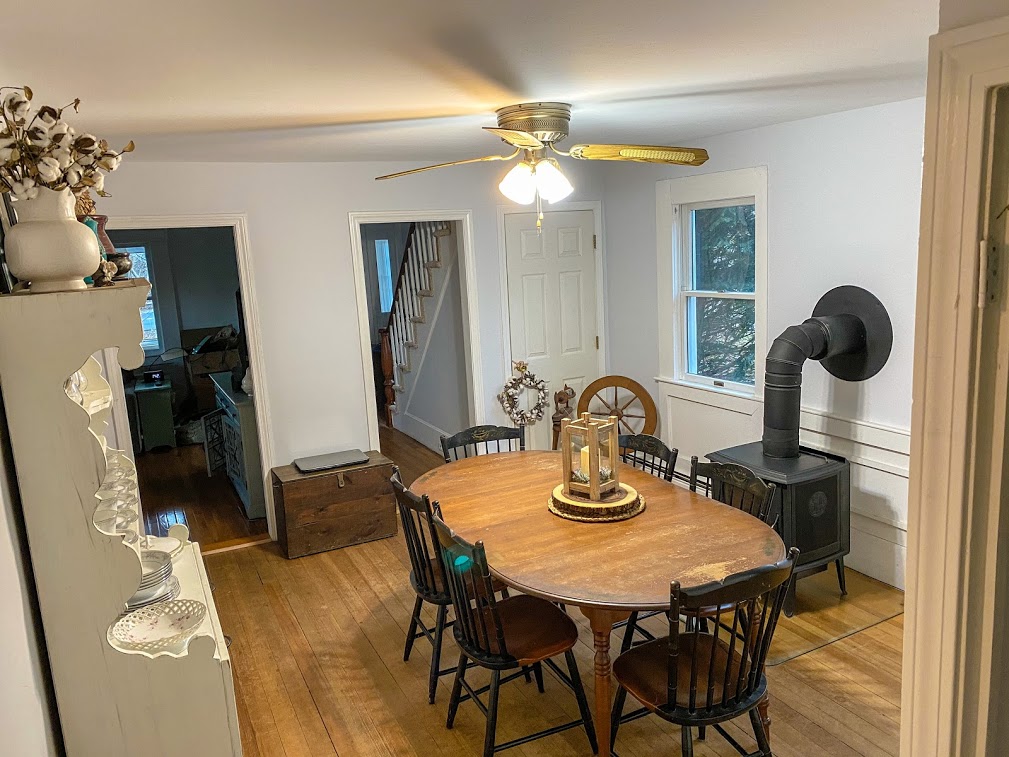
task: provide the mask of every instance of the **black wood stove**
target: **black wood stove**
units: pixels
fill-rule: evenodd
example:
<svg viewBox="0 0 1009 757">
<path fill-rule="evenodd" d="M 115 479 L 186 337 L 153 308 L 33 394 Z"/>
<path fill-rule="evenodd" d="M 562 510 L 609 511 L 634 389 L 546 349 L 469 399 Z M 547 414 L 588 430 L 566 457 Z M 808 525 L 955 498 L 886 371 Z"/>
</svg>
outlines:
<svg viewBox="0 0 1009 757">
<path fill-rule="evenodd" d="M 892 345 L 892 327 L 884 306 L 870 293 L 858 287 L 842 286 L 828 292 L 818 302 L 811 319 L 785 330 L 773 343 L 766 357 L 763 440 L 709 453 L 706 457 L 716 462 L 741 464 L 777 487 L 770 516 L 787 549 L 794 546 L 800 550 L 794 580 L 825 570 L 833 562 L 836 566 L 841 595 L 846 594 L 843 557 L 850 552 L 850 484 L 849 463 L 845 458 L 798 445 L 802 368 L 806 359 L 818 360 L 833 376 L 850 381 L 862 381 L 875 375 L 886 364 Z M 795 584 L 793 580 L 783 609 L 789 617 L 795 612 Z"/>
</svg>

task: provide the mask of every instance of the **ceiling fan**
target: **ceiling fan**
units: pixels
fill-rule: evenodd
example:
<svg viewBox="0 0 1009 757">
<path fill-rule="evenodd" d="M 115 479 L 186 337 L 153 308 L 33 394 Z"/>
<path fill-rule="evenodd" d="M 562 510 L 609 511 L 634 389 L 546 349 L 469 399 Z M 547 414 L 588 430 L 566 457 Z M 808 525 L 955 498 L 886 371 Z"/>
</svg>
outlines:
<svg viewBox="0 0 1009 757">
<path fill-rule="evenodd" d="M 565 151 L 556 146 L 569 135 L 570 104 L 555 102 L 535 102 L 507 106 L 496 111 L 498 127 L 483 127 L 513 147 L 515 151 L 506 155 L 492 155 L 443 163 L 377 177 L 380 180 L 396 178 L 435 169 L 458 165 L 494 161 L 510 161 L 522 155 L 521 160 L 506 175 L 498 186 L 503 195 L 520 204 L 536 203 L 539 210 L 541 199 L 556 202 L 565 198 L 573 191 L 573 186 L 561 171 L 558 161 L 546 153 L 582 160 L 626 161 L 674 165 L 700 166 L 708 159 L 707 151 L 697 148 L 619 144 L 575 144 Z"/>
</svg>

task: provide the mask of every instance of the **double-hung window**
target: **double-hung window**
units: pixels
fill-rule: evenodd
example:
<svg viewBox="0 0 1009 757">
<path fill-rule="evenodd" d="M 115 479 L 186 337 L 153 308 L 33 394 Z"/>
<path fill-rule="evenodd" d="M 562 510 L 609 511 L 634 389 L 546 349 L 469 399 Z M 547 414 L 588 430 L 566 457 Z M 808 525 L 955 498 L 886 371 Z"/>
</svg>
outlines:
<svg viewBox="0 0 1009 757">
<path fill-rule="evenodd" d="M 391 312 L 394 297 L 389 240 L 379 238 L 375 243 L 376 262 L 379 291 L 380 309 L 383 314 Z"/>
<path fill-rule="evenodd" d="M 132 263 L 131 270 L 127 273 L 127 278 L 145 278 L 152 284 L 145 303 L 141 308 L 140 312 L 143 331 L 141 345 L 146 353 L 156 353 L 161 352 L 163 347 L 159 331 L 158 317 L 155 292 L 155 285 L 150 268 L 147 247 L 142 245 L 117 248 L 117 251 L 129 253 Z"/>
<path fill-rule="evenodd" d="M 751 197 L 681 205 L 677 210 L 681 238 L 679 247 L 683 286 L 680 293 L 684 349 L 682 357 L 684 375 L 692 380 L 719 386 L 736 385 L 753 388 L 755 381 L 755 200 Z"/>
<path fill-rule="evenodd" d="M 669 288 L 660 298 L 660 368 L 663 376 L 676 382 L 728 393 L 755 396 L 762 377 L 759 363 L 763 350 L 766 172 L 761 168 L 672 179 L 659 184 L 659 234 L 669 242 L 659 244 L 659 267 L 662 287 Z"/>
</svg>

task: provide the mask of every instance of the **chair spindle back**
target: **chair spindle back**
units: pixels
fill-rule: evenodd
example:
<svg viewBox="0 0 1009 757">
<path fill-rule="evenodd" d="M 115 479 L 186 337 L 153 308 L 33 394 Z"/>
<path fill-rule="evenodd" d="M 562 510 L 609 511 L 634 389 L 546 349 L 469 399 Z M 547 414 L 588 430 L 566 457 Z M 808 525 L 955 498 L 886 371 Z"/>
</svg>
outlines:
<svg viewBox="0 0 1009 757">
<path fill-rule="evenodd" d="M 445 462 L 449 463 L 461 459 L 486 454 L 523 450 L 526 448 L 525 426 L 515 428 L 490 425 L 482 425 L 470 428 L 448 437 L 442 436 L 441 441 Z"/>
<path fill-rule="evenodd" d="M 671 449 L 655 436 L 647 434 L 623 434 L 618 437 L 618 445 L 620 449 L 620 458 L 623 463 L 644 471 L 666 481 L 672 481 L 678 454 L 678 449 Z"/>
<path fill-rule="evenodd" d="M 439 516 L 432 518 L 440 549 L 440 554 L 448 588 L 456 618 L 454 632 L 457 643 L 467 654 L 478 660 L 491 661 L 509 658 L 483 542 L 472 545 L 455 534 Z"/>
<path fill-rule="evenodd" d="M 712 499 L 742 510 L 768 524 L 776 487 L 775 483 L 765 482 L 748 468 L 734 463 L 701 463 L 695 455 L 691 460 L 691 469 L 689 487 L 691 491 L 700 492 Z"/>
<path fill-rule="evenodd" d="M 444 592 L 439 586 L 439 579 L 445 575 L 438 576 L 435 571 L 443 571 L 442 564 L 438 557 L 439 552 L 431 520 L 433 515 L 441 512 L 437 505 L 432 505 L 427 495 L 419 496 L 407 489 L 403 483 L 397 466 L 391 478 L 412 569 L 412 576 L 415 590 L 425 597 L 444 597 Z M 443 580 L 440 585 L 445 586 Z"/>
<path fill-rule="evenodd" d="M 704 717 L 707 712 L 753 704 L 763 695 L 766 687 L 764 668 L 768 652 L 792 575 L 798 551 L 794 546 L 785 559 L 776 564 L 733 575 L 723 581 L 685 590 L 674 580 L 670 587 L 671 608 L 669 612 L 668 707 L 683 711 L 694 717 Z M 679 613 L 690 614 L 716 607 L 712 633 L 701 632 L 701 624 L 694 623 L 691 629 L 681 631 Z M 689 675 L 684 677 L 679 655 L 689 655 Z M 684 697 L 683 687 L 687 687 L 686 705 L 682 704 Z"/>
</svg>

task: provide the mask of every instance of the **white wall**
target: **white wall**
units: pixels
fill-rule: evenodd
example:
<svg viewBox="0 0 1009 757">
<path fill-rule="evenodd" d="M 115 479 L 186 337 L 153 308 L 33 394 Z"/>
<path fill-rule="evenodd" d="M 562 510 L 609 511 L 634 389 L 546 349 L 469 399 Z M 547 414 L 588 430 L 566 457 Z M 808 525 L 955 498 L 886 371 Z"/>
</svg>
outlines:
<svg viewBox="0 0 1009 757">
<path fill-rule="evenodd" d="M 478 338 L 484 377 L 484 407 L 488 422 L 506 421 L 494 397 L 511 371 L 504 363 L 500 273 L 498 258 L 496 206 L 504 203 L 495 186 L 505 169 L 497 165 L 467 166 L 378 183 L 373 177 L 412 166 L 386 163 L 205 164 L 149 163 L 133 160 L 112 176 L 108 188 L 113 196 L 101 202 L 103 212 L 114 216 L 247 213 L 257 302 L 260 313 L 269 402 L 273 425 L 272 448 L 277 465 L 297 457 L 343 448 L 366 448 L 369 442 L 365 402 L 366 387 L 361 363 L 348 216 L 350 211 L 421 210 L 472 210 L 480 317 Z M 602 193 L 597 174 L 576 163 L 567 169 L 577 190 L 571 199 L 598 200 Z"/>
<path fill-rule="evenodd" d="M 939 5 L 939 31 L 944 31 L 1009 15 L 1009 0 L 943 0 Z"/>
<path fill-rule="evenodd" d="M 389 314 L 381 311 L 375 244 L 377 240 L 387 240 L 389 244 L 392 279 L 395 286 L 402 262 L 406 244 L 409 234 L 410 223 L 377 223 L 362 225 L 362 251 L 364 263 L 369 315 L 371 326 L 371 337 L 373 345 L 379 343 L 378 331 L 388 325 Z"/>
<path fill-rule="evenodd" d="M 857 458 L 853 471 L 853 550 L 850 563 L 888 582 L 903 585 L 903 548 L 906 526 L 906 485 L 917 245 L 925 101 L 917 99 L 698 140 L 713 157 L 704 167 L 688 169 L 616 164 L 604 167 L 604 211 L 608 256 L 610 361 L 612 372 L 630 375 L 655 392 L 663 420 L 663 435 L 681 450 L 681 459 L 759 438 L 762 423 L 760 402 L 740 401 L 727 410 L 709 393 L 656 383 L 659 330 L 656 279 L 655 181 L 674 177 L 763 165 L 768 167 L 768 339 L 809 316 L 819 296 L 834 286 L 853 283 L 873 291 L 889 309 L 894 329 L 894 347 L 888 366 L 870 381 L 856 385 L 833 379 L 817 364 L 808 365 L 803 378 L 804 441 Z M 661 337 L 671 339 L 671 329 L 663 328 Z"/>
<path fill-rule="evenodd" d="M 396 427 L 440 454 L 441 450 L 440 436 L 453 434 L 470 426 L 467 396 L 467 371 L 463 322 L 462 288 L 458 255 L 459 223 L 453 223 L 453 235 L 439 238 L 439 251 L 442 267 L 431 269 L 433 295 L 424 302 L 426 323 L 414 325 L 419 348 L 411 350 L 411 372 L 400 379 L 406 385 L 406 396 L 400 399 L 394 422 Z"/>
<path fill-rule="evenodd" d="M 238 315 L 235 294 L 239 287 L 238 269 L 232 227 L 167 229 L 168 256 L 172 266 L 176 306 L 181 330 L 228 325 L 238 327 Z"/>
<path fill-rule="evenodd" d="M 30 579 L 25 573 L 25 558 L 15 499 L 13 466 L 10 457 L 5 423 L 0 418 L 0 609 L 0 730 L 3 746 L 0 752 L 21 757 L 34 757 L 57 754 L 49 711 L 49 682 L 39 651 L 41 631 L 32 609 L 33 594 L 28 585 Z"/>
</svg>

